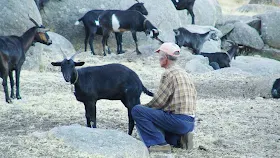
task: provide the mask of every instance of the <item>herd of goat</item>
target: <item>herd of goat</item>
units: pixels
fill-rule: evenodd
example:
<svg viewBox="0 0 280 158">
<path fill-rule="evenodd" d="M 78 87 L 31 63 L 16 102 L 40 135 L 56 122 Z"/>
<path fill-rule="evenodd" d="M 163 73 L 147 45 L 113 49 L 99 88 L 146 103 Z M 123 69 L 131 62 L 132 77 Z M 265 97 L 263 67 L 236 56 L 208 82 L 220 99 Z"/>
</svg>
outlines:
<svg viewBox="0 0 280 158">
<path fill-rule="evenodd" d="M 79 53 L 75 53 L 69 60 L 63 51 L 64 60 L 60 62 L 52 62 L 51 65 L 61 67 L 61 71 L 66 82 L 73 84 L 75 89 L 74 94 L 77 100 L 84 103 L 86 113 L 87 127 L 96 128 L 96 102 L 101 99 L 120 100 L 128 110 L 129 124 L 128 134 L 132 134 L 134 123 L 131 114 L 131 110 L 135 105 L 140 104 L 140 95 L 143 92 L 150 96 L 154 94 L 145 88 L 137 74 L 132 70 L 125 66 L 120 64 L 109 64 L 101 66 L 93 66 L 76 69 L 75 66 L 82 66 L 85 62 L 75 62 L 74 57 Z M 107 43 L 108 38 L 111 32 L 114 32 L 117 43 L 117 54 L 124 53 L 122 46 L 122 33 L 125 31 L 131 31 L 136 47 L 137 54 L 141 54 L 138 47 L 136 32 L 143 32 L 151 37 L 163 43 L 158 37 L 159 33 L 158 29 L 144 16 L 149 14 L 143 3 L 138 2 L 126 10 L 92 10 L 88 12 L 75 23 L 77 26 L 82 20 L 85 30 L 84 48 L 86 52 L 88 43 L 94 56 L 93 42 L 95 34 L 103 36 L 102 41 L 104 56 L 106 52 L 110 53 L 110 49 Z M 47 33 L 48 29 L 43 26 L 39 26 L 36 21 L 29 17 L 35 26 L 26 31 L 22 36 L 0 36 L 0 76 L 3 80 L 2 83 L 4 90 L 6 102 L 11 103 L 13 98 L 21 99 L 19 86 L 20 82 L 20 74 L 21 68 L 25 60 L 25 54 L 29 48 L 37 42 L 47 45 L 53 44 Z M 182 27 L 174 30 L 175 40 L 177 45 L 191 48 L 196 55 L 203 55 L 209 59 L 209 64 L 215 69 L 230 67 L 230 61 L 237 55 L 238 49 L 238 45 L 231 41 L 228 41 L 232 47 L 226 52 L 219 52 L 209 53 L 200 51 L 205 41 L 210 40 L 219 40 L 214 30 L 203 34 L 193 33 Z M 192 17 L 192 24 L 195 24 L 195 17 L 193 12 L 193 8 L 195 0 L 171 0 L 177 10 L 187 9 Z M 280 98 L 280 79 L 276 79 L 271 91 L 273 98 Z M 35 1 L 40 10 L 48 0 L 35 0 Z M 14 93 L 14 84 L 13 73 L 14 69 L 16 76 L 16 96 Z M 10 79 L 11 92 L 9 97 L 8 88 L 8 75 Z M 115 76 L 113 79 L 111 76 Z"/>
</svg>

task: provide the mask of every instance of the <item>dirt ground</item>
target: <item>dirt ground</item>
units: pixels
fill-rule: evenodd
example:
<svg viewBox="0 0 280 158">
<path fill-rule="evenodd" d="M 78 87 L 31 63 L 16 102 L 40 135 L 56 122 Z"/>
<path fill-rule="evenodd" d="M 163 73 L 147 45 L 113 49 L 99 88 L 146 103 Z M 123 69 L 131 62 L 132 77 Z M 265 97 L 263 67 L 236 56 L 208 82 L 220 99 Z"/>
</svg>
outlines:
<svg viewBox="0 0 280 158">
<path fill-rule="evenodd" d="M 65 144 L 60 140 L 51 136 L 45 137 L 41 137 L 39 133 L 47 131 L 57 126 L 65 125 L 78 124 L 85 125 L 84 108 L 83 104 L 77 101 L 71 91 L 71 85 L 67 84 L 59 71 L 47 72 L 37 72 L 23 70 L 21 77 L 21 90 L 22 100 L 13 100 L 13 104 L 8 104 L 4 102 L 4 95 L 2 87 L 0 89 L 1 102 L 0 111 L 0 157 L 8 158 L 15 157 L 94 157 L 84 152 L 78 151 Z M 279 122 L 280 104 L 279 100 L 269 98 L 265 99 L 258 97 L 252 99 L 248 98 L 236 97 L 221 98 L 217 96 L 215 97 L 199 97 L 197 105 L 197 109 L 195 135 L 194 139 L 195 143 L 195 149 L 189 152 L 179 149 L 173 149 L 173 156 L 178 157 L 264 157 L 278 157 L 280 154 L 280 126 Z M 123 56 L 110 55 L 106 57 L 99 56 L 85 59 L 88 64 L 85 66 L 105 64 L 112 62 L 119 62 L 131 68 L 139 75 L 145 86 L 154 91 L 158 84 L 163 69 L 159 67 L 157 58 L 153 56 L 147 57 L 142 56 L 132 60 Z M 97 128 L 117 129 L 127 133 L 127 111 L 120 101 L 101 100 L 97 102 Z M 151 98 L 142 93 L 141 100 L 142 104 L 148 102 Z M 132 137 L 138 138 L 135 130 Z M 194 75 L 193 78 L 199 78 L 200 75 Z"/>
<path fill-rule="evenodd" d="M 2 86 L 0 86 L 0 158 L 39 157 L 95 157 L 91 155 L 74 149 L 51 135 L 45 136 L 40 134 L 58 126 L 77 124 L 86 125 L 84 105 L 76 100 L 71 90 L 71 85 L 67 84 L 59 71 L 38 72 L 23 70 L 21 76 L 21 100 L 13 100 L 13 104 L 8 104 L 4 102 L 4 95 Z M 263 158 L 266 157 L 279 157 L 280 153 L 280 126 L 279 122 L 280 106 L 280 100 L 270 98 L 264 99 L 261 97 L 252 98 L 240 97 L 200 97 L 208 95 L 198 94 L 199 98 L 197 104 L 196 125 L 194 138 L 195 144 L 195 149 L 189 152 L 179 149 L 173 149 L 173 155 L 177 158 L 193 157 L 194 158 L 207 157 L 211 158 L 216 157 L 228 157 L 226 158 L 241 157 Z M 86 62 L 86 66 L 105 64 L 115 62 L 124 64 L 134 70 L 139 76 L 146 87 L 152 91 L 156 90 L 163 69 L 159 67 L 158 62 L 153 56 L 143 57 L 133 56 L 129 57 L 111 55 L 106 57 L 99 56 L 84 58 Z M 101 100 L 97 102 L 97 127 L 107 129 L 116 129 L 127 133 L 127 111 L 120 101 Z M 227 14 L 234 9 L 245 2 L 241 0 L 235 0 L 228 4 L 228 0 L 219 0 L 223 8 L 223 13 Z M 147 103 L 151 98 L 144 94 L 141 95 L 141 103 Z M 203 75 L 192 75 L 194 79 L 204 80 Z M 138 138 L 135 128 L 132 137 Z M 240 74 L 235 78 L 247 79 Z"/>
</svg>

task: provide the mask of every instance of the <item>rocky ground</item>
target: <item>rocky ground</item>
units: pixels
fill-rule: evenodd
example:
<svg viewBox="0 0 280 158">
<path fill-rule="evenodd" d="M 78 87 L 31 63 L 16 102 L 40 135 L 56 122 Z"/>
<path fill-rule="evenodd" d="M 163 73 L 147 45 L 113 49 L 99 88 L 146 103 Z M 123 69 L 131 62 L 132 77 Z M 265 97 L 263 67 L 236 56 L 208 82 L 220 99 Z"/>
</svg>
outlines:
<svg viewBox="0 0 280 158">
<path fill-rule="evenodd" d="M 202 73 L 191 72 L 197 86 L 199 98 L 197 105 L 197 109 L 195 135 L 194 139 L 195 143 L 195 149 L 189 152 L 179 149 L 173 149 L 172 153 L 174 157 L 275 157 L 280 156 L 280 126 L 278 122 L 280 110 L 280 105 L 279 100 L 270 98 L 269 93 L 270 86 L 262 94 L 262 85 L 247 85 L 253 87 L 257 87 L 254 90 L 250 89 L 243 89 L 247 82 L 253 81 L 247 76 L 256 76 L 253 78 L 267 77 L 267 83 L 260 82 L 264 85 L 271 86 L 272 79 L 276 74 L 280 74 L 278 68 L 265 74 L 262 70 L 266 67 L 275 67 L 279 66 L 279 62 L 262 58 L 258 59 L 261 61 L 268 61 L 260 64 L 262 62 L 252 60 L 253 57 L 239 57 L 233 63 L 233 67 L 227 69 Z M 82 150 L 74 148 L 70 145 L 51 135 L 40 137 L 37 133 L 46 132 L 57 126 L 77 124 L 85 126 L 84 108 L 83 104 L 77 101 L 71 91 L 71 86 L 65 82 L 58 68 L 52 71 L 39 72 L 23 70 L 21 77 L 21 88 L 22 100 L 14 100 L 12 104 L 5 104 L 4 99 L 3 87 L 0 87 L 1 104 L 0 109 L 0 157 L 93 157 L 97 157 Z M 158 57 L 154 54 L 145 53 L 141 56 L 137 56 L 135 52 L 128 51 L 125 55 L 118 56 L 113 54 L 105 57 L 99 56 L 89 56 L 87 52 L 77 57 L 77 59 L 86 61 L 86 66 L 93 65 L 99 65 L 114 62 L 121 63 L 131 68 L 139 75 L 145 86 L 155 92 L 163 69 L 158 66 Z M 102 100 L 97 103 L 97 112 L 98 128 L 109 129 L 116 129 L 125 133 L 127 132 L 127 111 L 120 101 L 114 101 Z M 213 87 L 219 87 L 219 82 L 229 85 L 223 89 L 221 96 L 219 91 L 212 91 L 209 84 Z M 142 104 L 148 102 L 151 98 L 142 93 L 141 100 Z M 138 139 L 136 129 L 132 136 Z M 250 65 L 250 69 L 246 70 L 246 63 Z M 232 72 L 232 76 L 225 72 Z M 249 58 L 245 63 L 244 58 Z M 232 92 L 236 95 L 231 97 Z M 241 67 L 239 63 L 244 63 Z M 235 89 L 227 87 L 237 87 Z M 237 91 L 240 95 L 234 93 Z"/>
</svg>

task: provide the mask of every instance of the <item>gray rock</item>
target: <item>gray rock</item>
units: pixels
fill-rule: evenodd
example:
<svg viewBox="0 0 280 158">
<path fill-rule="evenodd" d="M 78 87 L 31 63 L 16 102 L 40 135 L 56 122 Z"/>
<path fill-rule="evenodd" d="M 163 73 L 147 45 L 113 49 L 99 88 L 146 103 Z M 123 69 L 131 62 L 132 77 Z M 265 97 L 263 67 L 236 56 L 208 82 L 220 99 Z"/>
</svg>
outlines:
<svg viewBox="0 0 280 158">
<path fill-rule="evenodd" d="M 217 24 L 216 27 L 217 28 L 223 33 L 223 36 L 227 35 L 234 27 L 234 23 L 238 22 L 242 22 L 247 24 L 253 28 L 255 28 L 259 33 L 260 34 L 261 25 L 261 21 L 258 17 L 254 16 L 238 15 L 224 15 L 223 18 L 223 23 Z"/>
<path fill-rule="evenodd" d="M 235 43 L 250 47 L 258 50 L 263 48 L 264 46 L 264 44 L 261 38 L 256 30 L 248 25 L 244 23 L 240 22 L 236 22 L 235 24 L 234 22 L 234 29 L 227 35 L 227 39 L 230 40 L 234 41 Z"/>
<path fill-rule="evenodd" d="M 59 33 L 70 41 L 74 46 L 76 48 L 84 47 L 84 28 L 83 24 L 76 26 L 73 24 L 88 11 L 94 9 L 120 9 L 124 10 L 128 8 L 133 5 L 135 1 L 128 0 L 118 1 L 89 1 L 69 0 L 67 1 L 51 1 L 46 4 L 45 9 L 45 14 L 43 14 L 43 21 L 55 32 Z M 174 7 L 171 1 L 166 1 L 156 0 L 152 1 L 146 0 L 141 0 L 149 12 L 149 14 L 147 17 L 153 24 L 161 30 L 160 33 L 159 38 L 165 41 L 174 41 L 174 34 L 172 30 L 175 26 L 180 26 L 180 18 L 177 11 Z M 136 48 L 130 32 L 126 32 L 128 33 L 124 33 L 124 37 L 123 41 L 124 49 L 129 48 Z M 137 34 L 139 45 L 144 44 L 150 44 L 157 43 L 157 41 L 153 40 L 146 36 L 144 32 L 138 32 Z M 109 39 L 109 47 L 110 45 L 114 52 L 116 49 L 116 43 L 115 39 L 112 35 Z M 97 36 L 96 40 L 94 41 L 94 45 L 97 49 L 101 48 L 101 37 Z M 161 4 L 162 7 L 158 7 L 157 4 Z"/>
<path fill-rule="evenodd" d="M 202 0 L 196 0 L 194 4 L 195 23 L 198 25 L 206 25 L 215 26 L 215 24 L 219 22 L 222 18 L 222 11 L 220 6 L 217 0 L 206 0 L 208 1 Z M 191 24 L 191 16 L 189 15 L 187 16 L 187 11 L 185 10 L 181 11 L 178 11 L 181 19 L 185 19 L 187 18 L 187 21 L 183 20 L 182 21 L 181 26 L 183 27 L 186 25 Z"/>
<path fill-rule="evenodd" d="M 61 50 L 63 50 L 65 54 L 69 57 L 75 53 L 76 52 L 74 48 L 70 42 L 62 36 L 56 33 L 52 32 L 47 32 L 51 40 L 52 38 L 52 45 L 48 46 L 38 43 L 35 44 L 35 47 L 30 47 L 30 48 L 26 54 L 26 60 L 23 66 L 23 69 L 43 72 L 44 71 L 60 71 L 60 69 L 51 65 L 51 62 L 57 61 L 61 61 L 63 60 L 63 56 L 61 52 Z"/>
<path fill-rule="evenodd" d="M 248 12 L 263 13 L 267 12 L 280 10 L 279 7 L 267 5 L 261 4 L 246 4 L 242 6 L 238 8 L 237 7 L 237 11 L 242 12 Z"/>
<path fill-rule="evenodd" d="M 228 23 L 224 24 L 220 24 L 215 26 L 221 31 L 222 35 L 222 37 L 226 35 L 231 32 L 234 28 L 234 23 Z"/>
<path fill-rule="evenodd" d="M 115 130 L 101 129 L 96 128 L 94 129 L 85 127 L 78 125 L 73 125 L 69 126 L 65 126 L 57 127 L 53 128 L 50 132 L 56 137 L 62 140 L 67 145 L 71 146 L 75 149 L 80 151 L 89 153 L 93 156 L 113 158 L 129 157 L 138 158 L 145 158 L 149 157 L 149 153 L 144 143 L 130 136 L 125 133 Z"/>
<path fill-rule="evenodd" d="M 249 4 L 269 4 L 276 5 L 280 5 L 280 0 L 250 0 Z"/>
<path fill-rule="evenodd" d="M 194 58 L 186 63 L 185 66 L 185 70 L 189 73 L 205 73 L 213 70 L 213 69 L 209 64 L 209 62 L 208 58 L 204 57 L 201 55 L 194 55 Z"/>
<path fill-rule="evenodd" d="M 212 26 L 208 26 L 194 25 L 187 25 L 183 27 L 192 33 L 195 33 L 202 34 L 206 33 L 212 30 L 216 31 L 216 33 L 218 37 L 222 37 L 222 32 L 216 28 Z"/>
<path fill-rule="evenodd" d="M 276 48 L 280 49 L 280 26 L 279 28 L 280 22 L 280 18 L 279 20 L 280 15 L 280 11 L 274 11 L 276 12 L 271 12 L 263 14 L 256 16 L 260 18 L 262 22 L 261 23 L 261 33 L 263 41 L 270 46 Z"/>
<path fill-rule="evenodd" d="M 30 28 L 34 26 L 34 25 L 29 19 L 28 15 L 35 20 L 38 24 L 42 24 L 42 22 L 40 14 L 34 1 L 35 0 L 14 0 L 10 1 L 0 1 L 1 10 L 0 11 L 0 20 L 1 18 L 0 27 L 0 34 L 1 36 L 14 35 L 20 36 L 26 31 Z"/>
</svg>

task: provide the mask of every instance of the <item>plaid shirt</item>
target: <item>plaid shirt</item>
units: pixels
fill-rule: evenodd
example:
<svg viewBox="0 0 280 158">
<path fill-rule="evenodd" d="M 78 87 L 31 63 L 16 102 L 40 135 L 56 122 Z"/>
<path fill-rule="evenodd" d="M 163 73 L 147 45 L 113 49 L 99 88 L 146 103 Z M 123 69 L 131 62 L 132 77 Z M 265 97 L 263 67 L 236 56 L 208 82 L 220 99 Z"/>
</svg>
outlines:
<svg viewBox="0 0 280 158">
<path fill-rule="evenodd" d="M 184 70 L 179 67 L 174 65 L 174 66 L 167 68 L 165 72 L 162 75 L 158 91 L 157 92 L 149 103 L 145 104 L 145 106 L 146 106 L 157 109 L 162 109 L 167 112 L 171 112 L 175 114 L 184 114 L 188 115 L 193 116 L 195 115 L 196 107 L 196 103 L 197 93 L 194 85 L 188 73 Z"/>
</svg>

